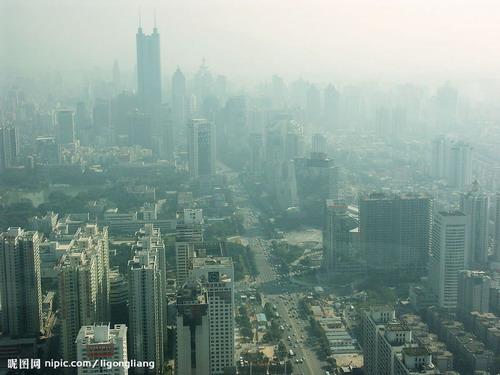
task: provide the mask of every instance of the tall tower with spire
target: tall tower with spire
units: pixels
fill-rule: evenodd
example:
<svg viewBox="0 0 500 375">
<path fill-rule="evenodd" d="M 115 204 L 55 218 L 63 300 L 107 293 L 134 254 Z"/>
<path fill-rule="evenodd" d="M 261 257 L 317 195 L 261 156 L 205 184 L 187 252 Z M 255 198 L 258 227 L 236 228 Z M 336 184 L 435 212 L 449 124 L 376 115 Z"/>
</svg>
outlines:
<svg viewBox="0 0 500 375">
<path fill-rule="evenodd" d="M 139 27 L 136 35 L 137 57 L 137 92 L 140 106 L 142 111 L 151 115 L 154 117 L 158 115 L 161 104 L 161 76 L 160 37 L 156 23 L 156 13 L 153 32 L 148 35 L 143 33 L 141 21 L 139 19 Z"/>
</svg>

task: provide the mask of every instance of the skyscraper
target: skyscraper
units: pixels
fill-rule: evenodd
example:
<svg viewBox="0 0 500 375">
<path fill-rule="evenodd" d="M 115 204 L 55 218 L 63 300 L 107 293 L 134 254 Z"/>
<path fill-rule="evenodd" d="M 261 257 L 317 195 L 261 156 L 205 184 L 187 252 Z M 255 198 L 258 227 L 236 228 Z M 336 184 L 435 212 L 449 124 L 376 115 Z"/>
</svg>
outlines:
<svg viewBox="0 0 500 375">
<path fill-rule="evenodd" d="M 163 323 L 163 311 L 161 289 L 161 274 L 158 254 L 145 250 L 141 250 L 136 252 L 132 260 L 128 262 L 129 274 L 129 316 L 130 340 L 129 345 L 131 357 L 141 361 L 155 361 L 158 373 L 163 365 L 164 352 Z M 145 373 L 147 369 L 135 369 L 139 373 Z"/>
<path fill-rule="evenodd" d="M 489 312 L 489 301 L 491 281 L 490 277 L 485 272 L 479 271 L 464 270 L 459 272 L 457 300 L 457 315 L 460 320 L 465 321 L 469 320 L 469 313 L 475 311 L 482 313 L 486 313 Z"/>
<path fill-rule="evenodd" d="M 461 189 L 467 188 L 472 182 L 472 147 L 466 143 L 458 142 L 452 146 L 449 153 L 448 174 L 448 183 L 452 186 Z"/>
<path fill-rule="evenodd" d="M 455 309 L 457 304 L 459 271 L 466 269 L 466 262 L 469 251 L 469 220 L 467 216 L 460 211 L 448 212 L 441 211 L 435 215 L 432 229 L 431 242 L 430 277 L 431 286 L 438 299 L 438 306 L 444 308 Z"/>
<path fill-rule="evenodd" d="M 479 186 L 476 181 L 473 185 L 472 190 L 467 193 L 461 195 L 460 210 L 469 217 L 470 226 L 469 227 L 470 232 L 469 237 L 470 244 L 469 245 L 470 252 L 467 261 L 467 266 L 478 265 L 483 265 L 487 263 L 488 259 L 488 253 L 489 237 L 488 233 L 489 219 L 489 198 L 487 194 L 479 191 Z"/>
<path fill-rule="evenodd" d="M 204 119 L 193 119 L 188 123 L 187 142 L 188 148 L 189 170 L 190 176 L 193 178 L 209 178 L 215 175 L 216 169 L 216 156 L 215 133 L 215 127 L 213 123 L 211 123 Z"/>
<path fill-rule="evenodd" d="M 186 99 L 187 101 L 186 92 L 186 82 L 185 77 L 179 67 L 178 67 L 172 77 L 171 87 L 172 95 L 172 106 L 173 122 L 174 132 L 177 134 L 184 131 L 184 128 L 187 122 L 187 112 Z"/>
<path fill-rule="evenodd" d="M 73 110 L 58 110 L 55 114 L 56 137 L 58 144 L 70 144 L 75 142 L 75 114 Z"/>
<path fill-rule="evenodd" d="M 161 76 L 160 38 L 160 37 L 156 24 L 151 35 L 144 34 L 141 25 L 138 29 L 136 36 L 137 58 L 137 74 L 139 106 L 142 111 L 155 117 L 159 110 L 161 103 L 161 85 L 162 81 Z"/>
<path fill-rule="evenodd" d="M 209 346 L 210 354 L 210 375 L 219 375 L 224 374 L 225 369 L 234 367 L 234 355 L 235 351 L 234 332 L 235 321 L 234 308 L 234 267 L 231 258 L 219 257 L 208 257 L 206 258 L 193 258 L 190 279 L 194 281 L 199 281 L 207 291 L 208 297 L 208 302 L 210 333 L 210 342 Z"/>
<path fill-rule="evenodd" d="M 324 91 L 324 103 L 323 108 L 324 124 L 326 129 L 333 130 L 339 129 L 340 125 L 340 95 L 334 85 L 328 85 Z"/>
<path fill-rule="evenodd" d="M 78 367 L 78 375 L 128 375 L 128 368 L 123 365 L 113 365 L 113 362 L 120 362 L 124 363 L 128 360 L 127 351 L 127 326 L 123 324 L 117 324 L 112 328 L 107 324 L 103 325 L 93 325 L 81 326 L 75 342 L 78 361 L 89 361 L 94 364 L 97 360 L 98 366 L 92 367 Z M 110 363 L 103 366 L 101 361 Z"/>
<path fill-rule="evenodd" d="M 323 260 L 325 268 L 329 272 L 334 272 L 354 266 L 352 263 L 360 263 L 361 259 L 354 259 L 353 246 L 351 239 L 351 230 L 357 227 L 357 222 L 348 212 L 348 208 L 346 202 L 328 199 L 326 202 L 324 218 L 323 239 Z"/>
<path fill-rule="evenodd" d="M 0 172 L 15 165 L 18 154 L 18 143 L 17 132 L 14 127 L 0 127 Z"/>
<path fill-rule="evenodd" d="M 40 336 L 42 313 L 42 301 L 39 245 L 41 240 L 37 232 L 25 231 L 20 228 L 10 228 L 5 232 L 0 234 L 0 292 L 2 311 L 2 325 L 3 333 L 13 338 L 24 337 L 36 337 Z"/>
<path fill-rule="evenodd" d="M 68 249 L 60 260 L 57 266 L 59 282 L 59 297 L 62 351 L 63 357 L 68 360 L 76 360 L 76 352 L 75 341 L 81 326 L 107 321 L 109 317 L 109 256 L 107 227 L 100 229 L 94 224 L 88 224 L 77 231 Z"/>
<path fill-rule="evenodd" d="M 424 272 L 426 268 L 429 253 L 432 212 L 432 200 L 429 196 L 414 194 L 404 194 L 392 196 L 375 193 L 365 197 L 361 197 L 359 201 L 361 246 L 366 258 L 367 266 L 374 270 L 392 270 Z"/>
<path fill-rule="evenodd" d="M 176 330 L 177 334 L 176 369 L 178 375 L 210 375 L 210 327 L 209 304 L 207 292 L 199 282 L 188 282 L 178 291 L 177 298 L 177 309 Z"/>
<path fill-rule="evenodd" d="M 500 261 L 500 192 L 497 192 L 496 195 L 495 221 L 495 229 L 494 248 L 494 258 L 496 262 Z"/>
</svg>

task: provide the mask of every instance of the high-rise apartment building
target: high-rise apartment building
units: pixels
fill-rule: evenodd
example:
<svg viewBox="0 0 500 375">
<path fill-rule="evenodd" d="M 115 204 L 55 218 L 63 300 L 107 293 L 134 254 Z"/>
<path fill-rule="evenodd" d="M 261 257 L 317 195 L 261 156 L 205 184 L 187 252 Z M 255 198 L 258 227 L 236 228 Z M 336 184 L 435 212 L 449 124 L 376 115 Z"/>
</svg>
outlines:
<svg viewBox="0 0 500 375">
<path fill-rule="evenodd" d="M 224 374 L 225 369 L 232 368 L 234 364 L 235 343 L 234 336 L 235 318 L 234 307 L 234 267 L 231 258 L 221 257 L 208 257 L 204 258 L 193 258 L 190 279 L 194 281 L 199 281 L 206 290 L 208 297 L 208 305 L 210 332 L 210 375 L 219 375 Z"/>
<path fill-rule="evenodd" d="M 379 193 L 375 193 L 365 197 L 359 197 L 359 211 L 361 246 L 368 267 L 373 270 L 389 270 L 412 271 L 421 273 L 426 270 L 430 247 L 430 234 L 432 218 L 432 199 L 426 195 L 412 194 L 404 194 L 392 196 Z"/>
<path fill-rule="evenodd" d="M 161 104 L 162 96 L 161 84 L 162 86 L 161 71 L 160 42 L 160 37 L 156 24 L 151 35 L 144 34 L 141 25 L 138 29 L 136 36 L 137 60 L 137 89 L 140 109 L 144 112 L 154 117 L 157 116 Z"/>
<path fill-rule="evenodd" d="M 215 125 L 212 123 L 204 119 L 193 119 L 188 123 L 187 130 L 188 159 L 189 163 L 189 173 L 192 178 L 209 178 L 215 175 L 216 171 L 216 150 Z"/>
<path fill-rule="evenodd" d="M 58 263 L 57 267 L 59 282 L 59 296 L 62 354 L 66 360 L 76 360 L 76 348 L 74 344 L 81 326 L 94 324 L 96 322 L 109 322 L 109 250 L 107 226 L 101 230 L 94 224 L 89 224 L 78 229 L 70 243 L 67 250 Z"/>
<path fill-rule="evenodd" d="M 2 311 L 2 329 L 4 334 L 13 338 L 30 337 L 38 337 L 40 334 L 42 318 L 42 301 L 40 260 L 39 247 L 41 239 L 37 232 L 25 231 L 21 228 L 13 227 L 0 234 L 0 292 Z"/>
<path fill-rule="evenodd" d="M 186 81 L 185 76 L 178 67 L 172 77 L 171 87 L 172 95 L 172 107 L 173 123 L 176 134 L 177 133 L 183 130 L 186 125 L 187 121 L 187 107 L 186 103 L 187 99 L 186 92 Z"/>
<path fill-rule="evenodd" d="M 166 339 L 166 319 L 164 315 L 166 311 L 166 288 L 164 248 L 160 238 L 155 235 L 153 228 L 146 226 L 145 235 L 138 241 L 133 259 L 128 262 L 129 284 L 129 323 L 130 333 L 129 346 L 131 355 L 134 359 L 144 361 L 154 361 L 156 366 L 154 371 L 144 368 L 135 370 L 141 373 L 156 373 L 162 369 Z"/>
<path fill-rule="evenodd" d="M 105 325 L 90 325 L 81 327 L 75 341 L 77 357 L 77 361 L 90 361 L 91 364 L 97 363 L 96 367 L 78 367 L 78 375 L 128 375 L 128 368 L 126 364 L 128 360 L 127 351 L 127 326 L 123 324 L 117 324 L 112 328 L 107 324 Z"/>
<path fill-rule="evenodd" d="M 475 311 L 482 313 L 489 313 L 490 288 L 492 281 L 490 277 L 483 271 L 477 271 L 465 270 L 459 272 L 457 299 L 457 315 L 460 320 L 467 321 L 469 317 L 469 313 Z"/>
<path fill-rule="evenodd" d="M 178 375 L 210 375 L 210 327 L 209 304 L 207 292 L 199 282 L 188 282 L 177 292 L 177 307 L 176 330 L 177 334 L 176 369 Z"/>
<path fill-rule="evenodd" d="M 460 211 L 448 212 L 441 211 L 437 213 L 434 218 L 432 229 L 431 242 L 430 277 L 431 286 L 438 299 L 438 306 L 444 308 L 455 309 L 457 304 L 458 295 L 459 271 L 466 269 L 466 262 L 469 251 L 469 220 L 467 216 Z"/>
<path fill-rule="evenodd" d="M 467 188 L 472 182 L 472 146 L 462 142 L 456 142 L 451 148 L 449 153 L 448 176 L 448 183 L 452 186 L 461 189 Z"/>
<path fill-rule="evenodd" d="M 469 217 L 470 228 L 469 241 L 470 241 L 469 248 L 470 248 L 469 257 L 467 260 L 467 265 L 485 265 L 488 260 L 489 234 L 488 235 L 489 219 L 489 196 L 485 193 L 479 191 L 479 187 L 476 181 L 473 185 L 472 190 L 465 194 L 461 194 L 460 210 Z"/>
</svg>

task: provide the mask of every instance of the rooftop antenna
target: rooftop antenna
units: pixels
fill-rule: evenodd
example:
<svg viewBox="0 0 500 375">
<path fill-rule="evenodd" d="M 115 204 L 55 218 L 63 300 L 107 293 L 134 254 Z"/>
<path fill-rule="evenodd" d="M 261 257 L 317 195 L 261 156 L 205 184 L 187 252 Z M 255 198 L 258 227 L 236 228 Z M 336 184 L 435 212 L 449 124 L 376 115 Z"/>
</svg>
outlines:
<svg viewBox="0 0 500 375">
<path fill-rule="evenodd" d="M 157 28 L 157 24 L 156 13 L 156 8 L 154 8 L 154 30 L 158 29 Z"/>
<path fill-rule="evenodd" d="M 141 10 L 140 6 L 138 11 L 139 25 L 139 30 L 142 30 L 142 19 L 141 14 Z"/>
</svg>

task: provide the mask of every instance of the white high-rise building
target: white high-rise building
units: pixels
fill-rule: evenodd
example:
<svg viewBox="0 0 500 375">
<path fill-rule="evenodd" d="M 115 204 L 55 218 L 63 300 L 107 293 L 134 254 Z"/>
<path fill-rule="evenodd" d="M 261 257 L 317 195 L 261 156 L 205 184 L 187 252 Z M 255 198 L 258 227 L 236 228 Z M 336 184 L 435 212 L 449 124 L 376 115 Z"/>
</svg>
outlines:
<svg viewBox="0 0 500 375">
<path fill-rule="evenodd" d="M 128 359 L 127 354 L 127 327 L 123 324 L 117 324 L 112 328 L 108 325 L 96 325 L 82 326 L 79 331 L 76 341 L 77 361 L 89 361 L 94 364 L 97 360 L 98 366 L 92 367 L 78 367 L 78 375 L 128 375 L 128 369 L 126 365 Z"/>
<path fill-rule="evenodd" d="M 440 308 L 456 309 L 459 278 L 459 271 L 466 269 L 466 262 L 469 251 L 469 217 L 459 211 L 451 212 L 442 212 L 435 214 L 432 230 L 431 243 L 430 276 L 431 285 L 438 299 L 438 304 Z"/>
<path fill-rule="evenodd" d="M 158 254 L 147 250 L 137 251 L 133 259 L 129 261 L 128 265 L 129 271 L 129 316 L 130 340 L 129 344 L 131 357 L 139 361 L 155 361 L 155 370 L 160 371 L 163 365 L 164 351 L 163 347 L 164 343 L 163 334 L 163 310 L 161 288 L 162 278 L 159 263 Z M 146 373 L 146 368 L 137 368 L 135 373 Z"/>
<path fill-rule="evenodd" d="M 458 142 L 452 146 L 449 152 L 448 173 L 448 181 L 450 185 L 462 189 L 468 187 L 472 182 L 472 148 L 470 145 L 460 142 Z"/>
<path fill-rule="evenodd" d="M 476 181 L 473 185 L 473 190 L 461 196 L 460 210 L 469 217 L 470 227 L 469 239 L 470 243 L 469 247 L 470 249 L 469 257 L 467 260 L 467 265 L 483 265 L 487 263 L 488 259 L 488 254 L 489 236 L 488 232 L 489 220 L 489 196 L 485 193 L 479 192 L 479 188 Z"/>
<path fill-rule="evenodd" d="M 62 257 L 57 266 L 57 270 L 59 274 L 59 297 L 62 352 L 64 359 L 71 360 L 76 360 L 76 349 L 74 343 L 81 326 L 93 324 L 100 321 L 104 322 L 109 320 L 109 267 L 108 234 L 106 226 L 101 230 L 93 223 L 79 229 L 70 243 L 66 252 Z"/>
<path fill-rule="evenodd" d="M 0 291 L 2 311 L 2 329 L 4 334 L 13 338 L 24 337 L 36 337 L 40 335 L 42 316 L 42 301 L 39 247 L 41 239 L 37 232 L 25 231 L 20 228 L 14 227 L 0 234 Z"/>
<path fill-rule="evenodd" d="M 178 291 L 177 298 L 177 318 L 176 323 L 177 341 L 176 364 L 176 373 L 179 375 L 210 375 L 210 329 L 209 308 L 207 292 L 199 282 L 188 282 Z"/>
<path fill-rule="evenodd" d="M 210 334 L 210 375 L 219 375 L 224 374 L 224 370 L 234 366 L 235 345 L 234 338 L 235 317 L 234 308 L 234 266 L 231 258 L 221 257 L 208 257 L 204 258 L 193 258 L 190 279 L 194 281 L 199 281 L 206 290 L 208 295 Z"/>
<path fill-rule="evenodd" d="M 202 209 L 197 209 L 185 208 L 184 210 L 177 212 L 176 217 L 177 221 L 176 230 L 176 241 L 175 245 L 176 253 L 176 266 L 177 284 L 180 288 L 188 277 L 190 265 L 190 259 L 195 255 L 194 244 L 203 242 L 204 224 L 203 212 Z"/>
<path fill-rule="evenodd" d="M 193 119 L 188 123 L 187 132 L 187 137 L 189 169 L 190 176 L 193 178 L 208 178 L 214 176 L 216 172 L 216 144 L 215 125 L 207 120 L 205 119 Z"/>
</svg>

